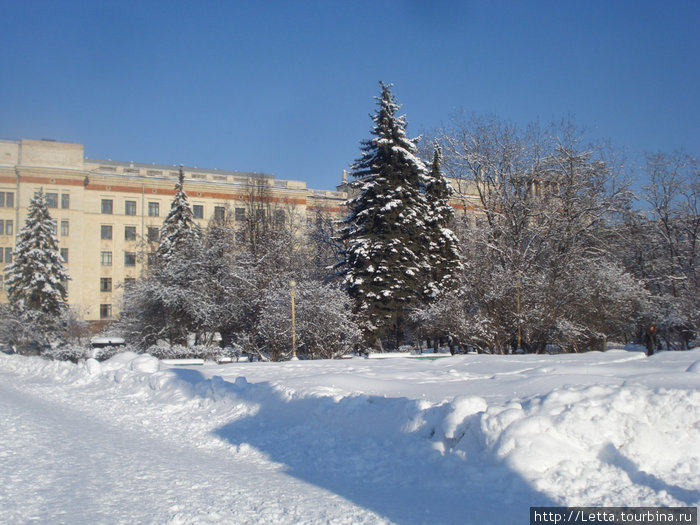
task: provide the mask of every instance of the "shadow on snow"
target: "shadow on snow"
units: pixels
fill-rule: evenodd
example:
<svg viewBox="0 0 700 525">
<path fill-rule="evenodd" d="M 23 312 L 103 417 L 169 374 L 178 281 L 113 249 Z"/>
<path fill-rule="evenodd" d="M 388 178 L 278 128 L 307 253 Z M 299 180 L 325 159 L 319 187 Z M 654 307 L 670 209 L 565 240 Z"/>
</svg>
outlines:
<svg viewBox="0 0 700 525">
<path fill-rule="evenodd" d="M 636 464 L 630 459 L 624 456 L 611 442 L 603 448 L 599 455 L 600 460 L 610 465 L 621 469 L 629 478 L 634 484 L 646 486 L 657 492 L 665 491 L 674 498 L 691 506 L 700 499 L 700 490 L 690 490 L 670 484 L 666 482 L 654 475 L 640 470 Z"/>
<path fill-rule="evenodd" d="M 297 396 L 265 383 L 249 384 L 243 377 L 228 383 L 218 376 L 208 380 L 197 370 L 173 369 L 179 378 L 192 384 L 197 395 L 219 399 L 232 396 L 256 407 L 253 412 L 215 430 L 216 435 L 235 446 L 248 445 L 262 452 L 272 461 L 285 465 L 287 474 L 336 494 L 391 521 L 404 524 L 493 523 L 511 523 L 528 521 L 530 506 L 556 506 L 549 497 L 536 491 L 528 482 L 478 445 L 467 447 L 468 455 L 452 453 L 449 448 L 458 440 L 441 437 L 441 424 L 450 409 L 445 405 L 421 408 L 419 400 L 359 395 L 335 399 L 329 396 Z M 437 450 L 443 447 L 449 451 L 444 454 Z"/>
</svg>

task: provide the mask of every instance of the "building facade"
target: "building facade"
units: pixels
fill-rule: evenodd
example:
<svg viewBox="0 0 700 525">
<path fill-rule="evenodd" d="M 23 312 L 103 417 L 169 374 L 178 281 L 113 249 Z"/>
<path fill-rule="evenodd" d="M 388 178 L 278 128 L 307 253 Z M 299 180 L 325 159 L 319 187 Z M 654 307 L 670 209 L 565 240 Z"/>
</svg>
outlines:
<svg viewBox="0 0 700 525">
<path fill-rule="evenodd" d="M 178 167 L 84 158 L 84 145 L 51 141 L 23 139 L 19 141 L 0 141 L 0 273 L 4 279 L 4 268 L 12 259 L 16 232 L 24 225 L 30 200 L 41 188 L 46 195 L 62 254 L 71 277 L 68 287 L 68 302 L 84 320 L 105 322 L 117 316 L 122 285 L 143 275 L 148 263 L 148 255 L 157 245 L 159 230 L 169 211 L 179 171 Z M 273 207 L 278 214 L 293 213 L 298 217 L 309 219 L 318 211 L 342 215 L 342 204 L 347 196 L 346 192 L 307 189 L 306 182 L 276 179 L 270 175 L 232 171 L 185 168 L 185 188 L 196 219 L 204 228 L 212 217 L 229 213 L 234 222 L 243 222 L 252 195 Z M 7 302 L 7 296 L 2 283 L 0 302 Z"/>
</svg>

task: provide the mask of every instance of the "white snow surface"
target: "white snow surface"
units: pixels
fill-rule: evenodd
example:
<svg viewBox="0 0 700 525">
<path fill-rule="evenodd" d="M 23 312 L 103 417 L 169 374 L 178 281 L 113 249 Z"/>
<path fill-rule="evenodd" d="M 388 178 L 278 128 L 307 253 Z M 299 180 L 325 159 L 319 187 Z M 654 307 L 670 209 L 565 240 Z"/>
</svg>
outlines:
<svg viewBox="0 0 700 525">
<path fill-rule="evenodd" d="M 397 358 L 275 363 L 241 363 L 183 368 L 166 365 L 150 356 L 123 353 L 101 364 L 94 360 L 76 364 L 0 354 L 0 523 L 349 523 L 480 523 L 527 523 L 530 506 L 700 506 L 700 349 L 682 352 L 661 352 L 649 358 L 641 352 L 622 350 L 558 356 L 507 356 L 467 355 L 428 360 Z"/>
</svg>

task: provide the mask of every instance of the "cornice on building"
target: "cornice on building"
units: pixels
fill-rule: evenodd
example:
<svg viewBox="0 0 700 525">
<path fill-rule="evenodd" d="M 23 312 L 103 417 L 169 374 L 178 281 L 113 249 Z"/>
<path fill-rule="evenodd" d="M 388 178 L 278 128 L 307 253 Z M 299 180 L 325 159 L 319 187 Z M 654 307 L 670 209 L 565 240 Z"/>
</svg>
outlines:
<svg viewBox="0 0 700 525">
<path fill-rule="evenodd" d="M 49 182 L 44 180 L 49 170 L 59 176 L 61 172 L 72 175 L 71 180 L 66 179 L 65 184 L 74 184 L 76 176 L 80 178 L 87 177 L 85 186 L 91 189 L 87 183 L 95 177 L 114 177 L 128 180 L 141 184 L 151 184 L 161 182 L 168 185 L 178 178 L 180 166 L 176 166 L 88 158 L 84 157 L 84 146 L 79 144 L 45 140 L 22 139 L 18 140 L 0 140 L 0 167 L 14 168 L 23 176 L 31 177 L 41 173 L 42 181 L 27 179 L 33 182 Z M 191 184 L 201 184 L 220 187 L 210 193 L 216 197 L 229 197 L 224 188 L 236 188 L 242 192 L 261 185 L 274 191 L 291 192 L 299 197 L 303 194 L 311 198 L 340 200 L 346 198 L 346 194 L 342 191 L 317 190 L 308 188 L 305 181 L 277 179 L 273 175 L 265 173 L 200 168 L 182 166 L 186 179 Z"/>
</svg>

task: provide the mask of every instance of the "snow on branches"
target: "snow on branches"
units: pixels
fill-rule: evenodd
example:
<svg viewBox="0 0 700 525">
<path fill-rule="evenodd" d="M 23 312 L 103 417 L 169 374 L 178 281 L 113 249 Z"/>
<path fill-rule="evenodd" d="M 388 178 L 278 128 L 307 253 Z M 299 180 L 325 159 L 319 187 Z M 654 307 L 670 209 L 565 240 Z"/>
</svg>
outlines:
<svg viewBox="0 0 700 525">
<path fill-rule="evenodd" d="M 408 306 L 429 296 L 435 295 L 441 286 L 435 279 L 442 280 L 450 265 L 446 263 L 441 270 L 441 255 L 456 256 L 455 246 L 445 226 L 451 215 L 442 216 L 446 195 L 441 194 L 439 168 L 430 174 L 417 154 L 416 140 L 407 138 L 405 117 L 395 115 L 399 108 L 391 92 L 391 86 L 380 82 L 381 93 L 377 100 L 377 110 L 373 117 L 372 138 L 361 143 L 361 156 L 352 167 L 352 174 L 355 179 L 350 185 L 353 196 L 348 202 L 349 211 L 339 238 L 347 244 L 341 266 L 349 293 L 355 299 L 358 310 L 366 316 L 375 337 L 392 339 L 392 344 L 400 345 L 404 335 L 404 325 Z"/>
<path fill-rule="evenodd" d="M 57 316 L 66 306 L 67 292 L 65 284 L 69 278 L 59 251 L 58 241 L 55 234 L 56 222 L 51 218 L 43 190 L 39 190 L 31 200 L 28 209 L 28 216 L 24 226 L 17 235 L 13 262 L 5 268 L 7 293 L 11 304 L 20 311 L 28 309 Z"/>
</svg>

